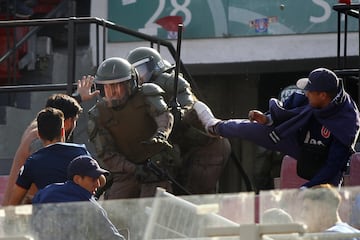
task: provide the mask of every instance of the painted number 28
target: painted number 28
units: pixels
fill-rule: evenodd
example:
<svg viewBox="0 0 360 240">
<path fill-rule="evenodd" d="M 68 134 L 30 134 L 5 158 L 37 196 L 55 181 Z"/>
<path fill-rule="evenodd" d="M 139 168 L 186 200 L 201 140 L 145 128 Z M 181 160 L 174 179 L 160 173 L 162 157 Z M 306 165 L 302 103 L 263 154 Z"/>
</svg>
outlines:
<svg viewBox="0 0 360 240">
<path fill-rule="evenodd" d="M 174 16 L 178 14 L 180 12 L 182 12 L 184 16 L 183 23 L 184 26 L 187 26 L 191 21 L 192 16 L 191 11 L 187 8 L 192 0 L 186 0 L 181 4 L 178 3 L 177 0 L 171 0 L 170 2 L 173 9 L 170 13 L 170 16 Z M 150 27 L 150 26 L 154 25 L 154 23 L 159 17 L 165 8 L 166 0 L 159 0 L 158 6 L 156 10 L 146 23 L 144 27 Z"/>
</svg>

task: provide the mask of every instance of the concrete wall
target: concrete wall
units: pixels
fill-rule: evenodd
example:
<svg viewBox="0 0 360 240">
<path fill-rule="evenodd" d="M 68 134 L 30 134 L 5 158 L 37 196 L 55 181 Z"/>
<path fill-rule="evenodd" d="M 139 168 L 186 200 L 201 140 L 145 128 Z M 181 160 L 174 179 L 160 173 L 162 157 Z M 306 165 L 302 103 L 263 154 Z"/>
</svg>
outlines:
<svg viewBox="0 0 360 240">
<path fill-rule="evenodd" d="M 0 125 L 0 174 L 8 174 L 14 156 L 21 139 L 23 132 L 31 121 L 35 118 L 37 113 L 44 107 L 48 97 L 55 92 L 32 92 L 26 99 L 19 94 L 17 94 L 19 99 L 30 101 L 30 109 L 22 109 L 14 107 L 6 107 L 6 125 Z M 34 82 L 37 84 L 44 83 L 66 83 L 67 81 L 66 77 L 67 59 L 67 53 L 66 49 L 56 49 L 49 60 L 47 68 L 40 71 L 36 71 L 23 77 L 22 81 L 27 82 L 27 84 Z M 87 48 L 79 48 L 76 57 L 76 73 L 77 79 L 80 79 L 82 75 L 92 74 L 93 67 L 91 61 L 91 49 Z M 93 101 L 82 104 L 85 113 L 80 116 L 77 128 L 74 133 L 74 142 L 83 143 L 88 144 L 88 139 L 86 131 L 87 121 L 86 114 L 90 107 L 96 102 Z M 88 149 L 93 149 L 90 145 Z"/>
<path fill-rule="evenodd" d="M 324 58 L 336 56 L 337 36 L 334 32 L 327 34 L 313 34 L 262 36 L 252 37 L 230 38 L 199 39 L 193 40 L 183 40 L 182 44 L 181 57 L 184 63 L 189 64 L 235 63 L 259 61 L 268 61 Z M 131 42 L 127 43 L 107 43 L 106 57 L 116 56 L 125 57 L 129 50 L 148 43 L 140 42 Z M 101 18 L 107 19 L 107 1 L 92 1 L 91 10 L 91 16 Z M 348 36 L 348 56 L 357 56 L 359 52 L 358 33 L 349 33 Z M 90 46 L 95 46 L 95 26 L 91 26 Z M 163 51 L 162 55 L 167 58 L 171 59 L 167 53 Z M 176 43 L 174 40 L 173 44 L 176 48 Z M 102 33 L 99 38 L 102 39 Z"/>
</svg>

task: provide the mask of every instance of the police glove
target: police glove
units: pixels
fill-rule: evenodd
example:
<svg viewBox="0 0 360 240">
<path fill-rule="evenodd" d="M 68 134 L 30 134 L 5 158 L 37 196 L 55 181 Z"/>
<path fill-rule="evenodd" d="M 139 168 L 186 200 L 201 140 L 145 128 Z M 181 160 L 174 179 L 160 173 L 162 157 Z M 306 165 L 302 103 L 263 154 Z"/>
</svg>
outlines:
<svg viewBox="0 0 360 240">
<path fill-rule="evenodd" d="M 144 165 L 137 165 L 135 171 L 135 176 L 138 181 L 142 181 L 149 175 L 148 170 Z"/>
<path fill-rule="evenodd" d="M 167 146 L 168 147 L 172 148 L 172 146 L 167 140 L 166 134 L 164 132 L 160 131 L 156 132 L 149 140 L 142 142 L 145 144 L 163 144 Z"/>
<path fill-rule="evenodd" d="M 182 164 L 182 159 L 180 154 L 180 150 L 177 145 L 175 145 L 171 148 L 169 147 L 165 147 L 160 153 L 161 156 L 163 160 L 163 164 L 159 164 L 161 165 L 164 165 L 164 167 L 177 168 L 181 166 Z"/>
<path fill-rule="evenodd" d="M 145 165 L 143 164 L 139 164 L 141 165 L 137 165 L 135 171 L 135 177 L 138 181 L 142 183 L 155 182 L 159 181 L 159 177 L 155 175 L 155 173 Z"/>
</svg>

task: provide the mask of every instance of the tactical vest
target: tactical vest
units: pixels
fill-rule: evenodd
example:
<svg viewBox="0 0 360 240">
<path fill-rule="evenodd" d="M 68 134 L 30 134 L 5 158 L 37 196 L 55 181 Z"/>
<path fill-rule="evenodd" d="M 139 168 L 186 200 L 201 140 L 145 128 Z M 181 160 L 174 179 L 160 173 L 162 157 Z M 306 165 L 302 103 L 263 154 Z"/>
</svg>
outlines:
<svg viewBox="0 0 360 240">
<path fill-rule="evenodd" d="M 117 109 L 107 107 L 104 103 L 98 103 L 97 107 L 99 111 L 98 124 L 108 130 L 115 142 L 118 151 L 125 155 L 128 160 L 134 163 L 143 163 L 152 156 L 160 152 L 165 146 L 161 144 L 145 144 L 144 142 L 152 137 L 157 130 L 157 126 L 154 120 L 147 111 L 145 101 L 145 97 L 141 92 L 137 92 L 135 95 L 128 99 L 128 101 L 124 107 Z"/>
</svg>

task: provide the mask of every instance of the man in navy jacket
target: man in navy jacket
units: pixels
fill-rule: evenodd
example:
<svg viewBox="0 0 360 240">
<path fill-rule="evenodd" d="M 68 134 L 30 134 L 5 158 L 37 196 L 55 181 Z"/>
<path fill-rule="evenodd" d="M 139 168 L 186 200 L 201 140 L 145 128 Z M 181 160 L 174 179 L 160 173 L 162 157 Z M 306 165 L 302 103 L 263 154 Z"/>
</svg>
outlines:
<svg viewBox="0 0 360 240">
<path fill-rule="evenodd" d="M 93 196 L 100 184 L 102 176 L 110 173 L 107 170 L 100 168 L 96 160 L 87 155 L 82 155 L 72 160 L 69 165 L 67 171 L 69 180 L 64 183 L 57 183 L 51 184 L 36 193 L 33 199 L 34 209 L 34 228 L 36 233 L 44 239 L 49 236 L 46 234 L 54 234 L 54 231 L 58 232 L 57 239 L 68 239 L 69 235 L 73 239 L 124 239 L 109 219 L 106 212 Z M 78 202 L 81 201 L 89 201 L 91 204 L 82 203 L 82 205 L 75 204 L 59 205 L 56 212 L 49 211 L 50 207 L 38 205 L 40 203 Z M 43 219 L 51 219 L 54 217 L 58 219 L 57 223 L 48 223 Z M 67 224 L 73 225 L 74 220 L 79 223 L 77 227 L 69 227 Z"/>
<path fill-rule="evenodd" d="M 206 106 L 199 104 L 194 106 L 207 130 L 211 134 L 230 138 L 234 137 L 251 141 L 266 148 L 287 154 L 298 160 L 297 167 L 298 175 L 308 180 L 302 187 L 306 188 L 321 184 L 327 184 L 337 185 L 341 184 L 343 174 L 350 156 L 354 151 L 354 146 L 358 136 L 360 123 L 358 110 L 355 103 L 345 91 L 341 80 L 331 71 L 325 68 L 319 68 L 312 71 L 307 78 L 300 79 L 297 83 L 298 87 L 305 90 L 305 94 L 294 93 L 286 102 L 282 103 L 275 99 L 269 99 L 269 110 L 266 114 L 256 110 L 249 111 L 249 119 L 236 119 L 224 120 L 216 119 Z"/>
</svg>

